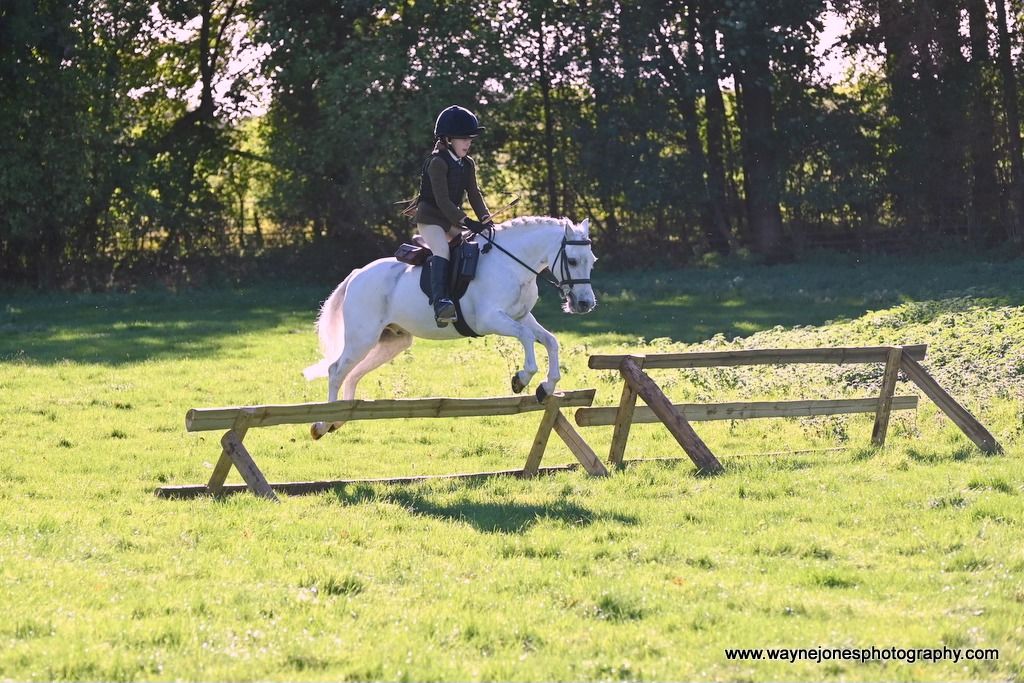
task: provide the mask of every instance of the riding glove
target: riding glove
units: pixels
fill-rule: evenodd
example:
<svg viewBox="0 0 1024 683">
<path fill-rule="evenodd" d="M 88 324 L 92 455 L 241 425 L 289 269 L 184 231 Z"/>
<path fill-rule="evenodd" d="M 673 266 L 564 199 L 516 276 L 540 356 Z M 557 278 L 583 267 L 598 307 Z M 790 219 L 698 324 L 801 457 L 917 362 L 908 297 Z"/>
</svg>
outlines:
<svg viewBox="0 0 1024 683">
<path fill-rule="evenodd" d="M 463 219 L 463 225 L 474 234 L 478 234 L 484 230 L 487 226 L 483 223 L 479 221 L 474 220 L 468 217 Z"/>
</svg>

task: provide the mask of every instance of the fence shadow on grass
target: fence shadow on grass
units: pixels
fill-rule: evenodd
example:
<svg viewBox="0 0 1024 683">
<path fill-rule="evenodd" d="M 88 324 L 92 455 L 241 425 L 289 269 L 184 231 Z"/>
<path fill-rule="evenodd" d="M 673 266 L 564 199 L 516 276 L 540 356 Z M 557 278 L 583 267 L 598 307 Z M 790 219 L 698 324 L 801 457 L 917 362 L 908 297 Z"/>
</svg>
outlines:
<svg viewBox="0 0 1024 683">
<path fill-rule="evenodd" d="M 484 502 L 470 500 L 440 501 L 438 497 L 451 495 L 425 492 L 403 487 L 359 484 L 335 488 L 335 494 L 342 505 L 354 505 L 376 502 L 391 503 L 400 506 L 413 514 L 429 516 L 447 522 L 463 522 L 484 533 L 525 533 L 540 520 L 552 519 L 574 526 L 588 526 L 596 522 L 609 521 L 625 525 L 636 525 L 640 521 L 633 516 L 616 513 L 596 512 L 571 501 L 556 499 L 547 503 L 535 504 Z"/>
</svg>

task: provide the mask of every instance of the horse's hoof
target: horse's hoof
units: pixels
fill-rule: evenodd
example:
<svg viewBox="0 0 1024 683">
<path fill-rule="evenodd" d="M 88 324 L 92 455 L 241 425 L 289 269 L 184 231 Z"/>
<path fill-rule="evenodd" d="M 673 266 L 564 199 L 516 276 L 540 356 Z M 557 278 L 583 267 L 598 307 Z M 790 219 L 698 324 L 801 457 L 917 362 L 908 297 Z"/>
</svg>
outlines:
<svg viewBox="0 0 1024 683">
<path fill-rule="evenodd" d="M 511 386 L 513 393 L 518 394 L 524 390 L 526 385 L 525 385 L 520 381 L 518 373 L 514 373 L 512 377 L 511 382 Z"/>
<path fill-rule="evenodd" d="M 544 403 L 547 399 L 549 395 L 545 389 L 543 384 L 539 384 L 536 390 L 536 396 L 539 403 Z"/>
<path fill-rule="evenodd" d="M 335 431 L 339 429 L 341 425 L 337 423 L 332 423 L 329 427 L 326 433 L 330 433 Z"/>
<path fill-rule="evenodd" d="M 310 433 L 313 440 L 319 440 L 323 435 L 317 429 L 316 423 L 310 426 Z"/>
</svg>

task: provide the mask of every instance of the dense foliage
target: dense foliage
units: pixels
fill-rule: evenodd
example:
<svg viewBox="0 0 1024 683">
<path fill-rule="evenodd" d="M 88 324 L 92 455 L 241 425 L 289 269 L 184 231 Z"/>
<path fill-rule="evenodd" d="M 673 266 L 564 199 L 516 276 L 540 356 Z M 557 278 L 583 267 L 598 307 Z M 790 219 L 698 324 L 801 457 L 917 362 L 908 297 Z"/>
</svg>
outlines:
<svg viewBox="0 0 1024 683">
<path fill-rule="evenodd" d="M 751 253 L 768 261 L 789 259 L 816 245 L 906 248 L 940 245 L 986 249 L 1020 244 L 1024 214 L 1024 166 L 1020 138 L 1018 75 L 1020 0 L 755 0 L 627 2 L 620 0 L 122 0 L 9 0 L 0 9 L 0 282 L 93 287 L 168 275 L 178 279 L 231 270 L 241 262 L 296 263 L 306 272 L 339 271 L 388 252 L 410 229 L 394 202 L 413 196 L 436 112 L 453 101 L 475 109 L 489 128 L 475 149 L 492 209 L 520 194 L 517 211 L 590 218 L 606 264 L 641 262 L 655 255 L 680 264 L 714 253 Z M 829 48 L 858 67 L 841 79 L 830 72 L 824 58 Z M 834 46 L 822 36 L 827 22 L 845 27 Z"/>
</svg>

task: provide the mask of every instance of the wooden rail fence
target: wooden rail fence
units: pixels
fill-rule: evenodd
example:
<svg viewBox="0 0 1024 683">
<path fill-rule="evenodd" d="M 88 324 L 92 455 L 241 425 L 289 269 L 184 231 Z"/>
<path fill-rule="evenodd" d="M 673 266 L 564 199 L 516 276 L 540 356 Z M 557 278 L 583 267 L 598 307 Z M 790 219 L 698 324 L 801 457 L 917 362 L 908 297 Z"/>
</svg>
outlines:
<svg viewBox="0 0 1024 683">
<path fill-rule="evenodd" d="M 692 428 L 690 421 L 722 420 L 866 413 L 875 413 L 872 444 L 884 445 L 891 411 L 917 409 L 917 396 L 894 396 L 896 382 L 900 369 L 983 451 L 996 452 L 1002 449 L 992 435 L 930 376 L 920 363 L 926 355 L 927 345 L 799 349 L 772 349 L 711 352 L 610 355 L 591 355 L 589 368 L 619 370 L 624 383 L 618 407 L 584 407 L 576 410 L 575 421 L 581 427 L 614 425 L 608 463 L 622 467 L 631 424 L 662 422 L 701 472 L 721 471 L 721 464 Z M 720 367 L 759 365 L 877 363 L 886 363 L 879 395 L 873 398 L 696 404 L 673 404 L 645 370 Z M 648 405 L 637 407 L 637 398 L 642 398 Z"/>
<path fill-rule="evenodd" d="M 275 491 L 297 494 L 320 492 L 345 484 L 372 482 L 402 483 L 437 478 L 477 478 L 501 475 L 527 477 L 570 469 L 567 465 L 541 468 L 540 464 L 552 430 L 560 437 L 588 473 L 597 476 L 609 474 L 600 460 L 562 413 L 561 409 L 593 405 L 595 389 L 586 389 L 553 394 L 542 405 L 532 396 L 469 398 L 432 398 L 338 401 L 334 402 L 199 409 L 188 410 L 185 429 L 193 431 L 227 430 L 221 439 L 222 453 L 207 485 L 164 486 L 155 490 L 158 497 L 183 498 L 204 495 L 218 495 L 246 490 L 266 499 L 278 500 Z M 438 418 L 511 415 L 542 411 L 543 415 L 526 462 L 522 469 L 449 475 L 417 476 L 383 479 L 339 480 L 269 483 L 243 444 L 246 433 L 251 428 L 322 421 L 327 422 L 389 419 Z M 233 466 L 238 469 L 246 485 L 226 485 L 225 480 Z"/>
</svg>

